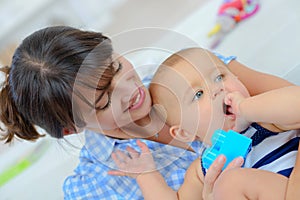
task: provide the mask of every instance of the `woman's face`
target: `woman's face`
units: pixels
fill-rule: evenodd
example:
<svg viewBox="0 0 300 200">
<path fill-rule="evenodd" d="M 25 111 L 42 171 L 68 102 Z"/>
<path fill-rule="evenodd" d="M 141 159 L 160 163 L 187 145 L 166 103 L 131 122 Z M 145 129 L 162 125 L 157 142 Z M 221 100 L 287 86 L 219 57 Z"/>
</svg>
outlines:
<svg viewBox="0 0 300 200">
<path fill-rule="evenodd" d="M 84 91 L 85 98 L 89 99 L 90 102 L 94 102 L 95 107 L 93 108 L 81 101 L 79 102 L 86 124 L 87 124 L 85 128 L 99 132 L 107 131 L 128 126 L 131 123 L 141 119 L 148 115 L 151 109 L 151 98 L 148 89 L 144 86 L 132 65 L 128 60 L 121 56 L 114 54 L 113 57 L 113 61 L 115 64 L 117 72 L 112 80 L 109 88 L 104 91 L 96 91 L 91 89 Z M 119 133 L 115 135 L 113 134 L 105 134 L 113 137 L 122 138 L 128 138 L 128 134 L 123 136 Z M 101 99 L 98 102 L 97 99 Z M 94 109 L 99 108 L 101 109 Z"/>
</svg>

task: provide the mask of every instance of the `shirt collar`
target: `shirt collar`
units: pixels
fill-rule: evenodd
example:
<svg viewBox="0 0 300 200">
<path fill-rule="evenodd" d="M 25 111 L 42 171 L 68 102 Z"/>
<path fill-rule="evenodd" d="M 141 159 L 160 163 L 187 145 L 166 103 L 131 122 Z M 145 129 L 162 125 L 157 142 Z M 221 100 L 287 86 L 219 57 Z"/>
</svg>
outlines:
<svg viewBox="0 0 300 200">
<path fill-rule="evenodd" d="M 137 150 L 136 139 L 130 139 L 126 140 L 116 139 L 108 137 L 101 133 L 97 133 L 89 130 L 85 130 L 85 147 L 88 151 L 88 153 L 96 159 L 104 162 L 109 160 L 113 151 L 115 151 L 116 148 L 120 149 L 124 149 L 128 146 L 130 146 Z M 164 151 L 164 153 L 169 150 L 173 152 L 173 153 L 178 151 L 178 153 L 186 150 L 180 148 L 168 145 L 166 145 L 156 142 L 148 140 L 140 139 L 148 145 L 149 149 L 155 150 L 156 152 L 160 152 Z M 198 141 L 196 141 L 189 143 L 189 144 L 198 156 L 202 154 L 198 154 L 202 151 L 203 147 L 202 142 Z"/>
<path fill-rule="evenodd" d="M 108 137 L 101 133 L 97 133 L 89 130 L 86 130 L 85 133 L 85 147 L 91 155 L 95 158 L 99 160 L 103 160 L 103 161 L 108 159 L 113 151 L 115 144 L 117 141 L 118 140 Z"/>
<path fill-rule="evenodd" d="M 204 150 L 205 150 L 205 145 L 204 147 L 203 142 L 197 140 L 195 141 L 194 141 L 188 144 L 190 145 L 190 146 L 194 151 L 197 155 L 197 156 L 201 156 Z"/>
</svg>

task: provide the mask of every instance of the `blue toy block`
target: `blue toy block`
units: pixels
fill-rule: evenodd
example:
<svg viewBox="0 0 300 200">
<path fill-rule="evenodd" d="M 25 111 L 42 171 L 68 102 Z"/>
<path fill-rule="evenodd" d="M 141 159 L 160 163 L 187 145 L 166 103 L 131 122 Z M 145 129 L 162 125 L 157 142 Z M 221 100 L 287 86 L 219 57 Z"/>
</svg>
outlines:
<svg viewBox="0 0 300 200">
<path fill-rule="evenodd" d="M 252 139 L 249 138 L 243 135 L 232 130 L 227 131 L 227 132 L 223 130 L 216 130 L 213 135 L 211 139 L 212 145 L 203 152 L 202 159 L 203 167 L 207 169 L 209 168 L 209 167 L 218 156 L 222 154 L 226 156 L 226 162 L 223 168 L 222 167 L 223 171 L 229 163 L 234 159 L 240 156 L 244 158 L 244 160 L 251 149 L 251 147 Z"/>
</svg>

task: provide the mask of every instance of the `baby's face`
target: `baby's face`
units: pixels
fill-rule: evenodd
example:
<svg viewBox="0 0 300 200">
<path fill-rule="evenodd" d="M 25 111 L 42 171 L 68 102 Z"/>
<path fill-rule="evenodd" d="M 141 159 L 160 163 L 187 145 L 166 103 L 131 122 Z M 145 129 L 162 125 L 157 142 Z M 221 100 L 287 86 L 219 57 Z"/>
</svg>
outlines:
<svg viewBox="0 0 300 200">
<path fill-rule="evenodd" d="M 162 81 L 165 89 L 168 88 L 169 92 L 163 92 L 163 98 L 175 104 L 166 108 L 169 120 L 172 125 L 179 125 L 180 123 L 181 128 L 191 134 L 195 134 L 194 140 L 195 139 L 210 143 L 210 139 L 213 132 L 217 129 L 222 128 L 226 130 L 234 128 L 235 116 L 226 114 L 226 110 L 224 104 L 224 100 L 225 94 L 229 92 L 238 91 L 246 97 L 248 97 L 249 93 L 242 83 L 230 72 L 224 64 L 211 54 L 203 50 L 199 49 L 199 51 L 194 50 L 187 54 L 184 59 L 165 71 Z"/>
</svg>

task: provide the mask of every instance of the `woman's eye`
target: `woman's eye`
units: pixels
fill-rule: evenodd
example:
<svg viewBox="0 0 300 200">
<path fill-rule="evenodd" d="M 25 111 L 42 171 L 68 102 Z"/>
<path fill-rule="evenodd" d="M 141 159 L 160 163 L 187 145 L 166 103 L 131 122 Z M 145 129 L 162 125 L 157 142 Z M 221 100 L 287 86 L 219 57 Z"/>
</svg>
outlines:
<svg viewBox="0 0 300 200">
<path fill-rule="evenodd" d="M 111 104 L 111 100 L 109 98 L 107 102 L 108 103 L 104 104 L 106 105 L 98 109 L 100 110 L 104 110 L 108 109 Z"/>
<path fill-rule="evenodd" d="M 197 91 L 194 96 L 193 101 L 196 100 L 197 100 L 203 95 L 203 91 L 201 90 L 199 91 Z"/>
<path fill-rule="evenodd" d="M 216 82 L 220 82 L 223 81 L 224 75 L 223 74 L 219 74 L 215 79 Z"/>
<path fill-rule="evenodd" d="M 118 67 L 117 65 L 115 73 L 118 73 L 123 67 L 122 63 L 119 61 L 118 63 Z"/>
<path fill-rule="evenodd" d="M 105 93 L 99 103 L 101 105 L 97 106 L 96 105 L 96 110 L 100 111 L 101 109 L 102 111 L 105 110 L 110 107 L 111 103 L 110 94 L 109 92 L 106 92 L 106 95 Z M 103 103 L 106 102 L 105 104 Z"/>
</svg>

